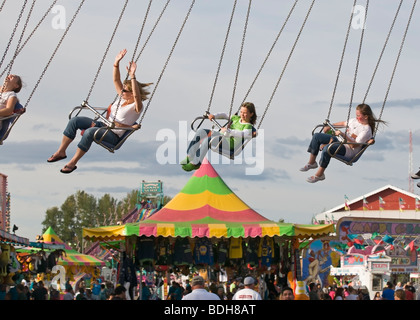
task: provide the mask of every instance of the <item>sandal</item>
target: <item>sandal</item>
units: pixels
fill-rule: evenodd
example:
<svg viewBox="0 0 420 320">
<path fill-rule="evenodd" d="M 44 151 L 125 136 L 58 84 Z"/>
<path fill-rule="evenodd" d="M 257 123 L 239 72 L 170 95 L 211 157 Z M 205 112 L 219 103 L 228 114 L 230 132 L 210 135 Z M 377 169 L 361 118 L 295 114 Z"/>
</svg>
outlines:
<svg viewBox="0 0 420 320">
<path fill-rule="evenodd" d="M 314 183 L 320 181 L 325 180 L 325 176 L 323 173 L 321 176 L 317 176 L 315 175 L 308 178 L 307 177 L 307 182 L 312 183 Z"/>
<path fill-rule="evenodd" d="M 48 160 L 47 158 L 47 162 L 52 163 L 52 162 L 56 162 L 67 158 L 67 156 L 60 156 L 54 157 L 54 155 L 52 155 Z"/>
<path fill-rule="evenodd" d="M 75 166 L 72 168 L 71 168 L 66 165 L 65 165 L 63 169 L 60 170 L 61 173 L 68 174 L 72 173 L 73 171 L 77 169 L 77 166 Z M 67 169 L 69 170 L 64 170 Z"/>
</svg>

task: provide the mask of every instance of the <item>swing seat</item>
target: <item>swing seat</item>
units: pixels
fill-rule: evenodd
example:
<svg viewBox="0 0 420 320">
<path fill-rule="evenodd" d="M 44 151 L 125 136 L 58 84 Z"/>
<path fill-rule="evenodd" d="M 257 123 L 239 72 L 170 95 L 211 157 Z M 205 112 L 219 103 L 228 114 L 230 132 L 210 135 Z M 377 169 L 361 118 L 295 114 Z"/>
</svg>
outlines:
<svg viewBox="0 0 420 320">
<path fill-rule="evenodd" d="M 126 128 L 122 127 L 118 127 L 118 130 L 125 130 L 124 134 L 123 134 L 115 145 L 103 140 L 103 139 L 108 132 L 114 128 L 112 127 L 108 127 L 104 132 L 102 136 L 99 136 L 99 131 L 104 128 L 99 128 L 95 131 L 94 136 L 94 142 L 100 145 L 106 149 L 110 152 L 113 153 L 121 147 L 131 134 L 133 134 L 136 130 L 140 129 L 140 125 L 138 123 L 134 123 L 132 127 L 128 127 Z"/>
<path fill-rule="evenodd" d="M 71 111 L 69 115 L 69 119 L 77 116 L 84 110 L 89 110 L 95 114 L 94 120 L 100 119 L 107 127 L 102 136 L 99 134 L 99 130 L 105 128 L 99 128 L 95 131 L 94 136 L 94 142 L 98 144 L 108 150 L 109 152 L 113 153 L 121 147 L 130 135 L 134 133 L 134 131 L 140 129 L 140 125 L 138 123 L 134 123 L 132 127 L 118 127 L 117 130 L 125 130 L 124 134 L 120 138 L 117 144 L 114 145 L 110 143 L 102 140 L 106 134 L 111 130 L 116 128 L 114 124 L 108 120 L 111 105 L 106 108 L 104 107 L 94 108 L 84 101 L 81 106 L 77 106 Z M 81 133 L 83 136 L 84 130 Z"/>
<path fill-rule="evenodd" d="M 4 140 L 6 140 L 12 128 L 22 114 L 26 111 L 22 104 L 18 102 L 17 102 L 14 109 L 14 113 L 12 115 L 4 117 L 0 117 L 0 121 L 2 125 L 1 129 L 0 130 L 0 145 L 2 145 Z"/>
<path fill-rule="evenodd" d="M 236 156 L 240 154 L 245 147 L 253 138 L 257 136 L 257 131 L 255 127 L 253 127 L 252 130 L 252 137 L 247 139 L 243 138 L 242 139 L 242 143 L 238 144 L 232 148 L 228 150 L 220 147 L 223 141 L 228 139 L 230 137 L 227 135 L 223 138 L 215 145 L 213 145 L 213 143 L 214 139 L 218 139 L 221 137 L 217 136 L 212 138 L 209 143 L 210 145 L 210 149 L 215 152 L 232 160 L 234 160 Z"/>
<path fill-rule="evenodd" d="M 335 142 L 330 144 L 327 149 L 328 154 L 333 158 L 334 158 L 346 164 L 351 166 L 358 161 L 367 148 L 375 143 L 375 141 L 372 137 L 367 143 L 355 143 Z M 337 154 L 337 151 L 345 144 L 349 144 L 362 146 L 361 150 L 356 154 L 352 157 L 346 157 L 342 155 Z M 340 145 L 336 150 L 334 154 L 330 149 L 334 145 L 338 145 L 336 144 Z"/>
</svg>

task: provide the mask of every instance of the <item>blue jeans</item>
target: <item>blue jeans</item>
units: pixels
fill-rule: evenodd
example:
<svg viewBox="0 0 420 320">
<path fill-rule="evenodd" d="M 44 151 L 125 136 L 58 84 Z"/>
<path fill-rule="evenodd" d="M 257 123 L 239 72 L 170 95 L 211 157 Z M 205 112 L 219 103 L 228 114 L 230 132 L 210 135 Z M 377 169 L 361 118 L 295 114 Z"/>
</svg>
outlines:
<svg viewBox="0 0 420 320">
<path fill-rule="evenodd" d="M 214 137 L 218 137 L 212 143 L 215 147 L 220 141 L 220 139 L 224 139 L 224 137 L 221 133 L 207 129 L 199 129 L 190 143 L 187 149 L 187 154 L 189 159 L 191 163 L 196 164 L 200 164 L 203 160 L 207 153 L 209 149 L 210 140 L 214 138 Z M 230 151 L 230 141 L 226 139 L 219 145 L 219 150 L 225 150 L 228 154 Z"/>
<path fill-rule="evenodd" d="M 316 156 L 318 155 L 320 146 L 324 144 L 326 145 L 321 152 L 321 156 L 319 162 L 320 167 L 327 168 L 330 161 L 331 157 L 327 151 L 331 137 L 333 142 L 338 142 L 337 137 L 324 133 L 315 133 L 312 137 L 312 139 L 308 148 L 308 152 Z M 344 146 L 339 144 L 336 144 L 331 147 L 330 151 L 333 155 L 339 146 L 341 146 L 337 153 L 337 154 L 345 156 L 346 150 Z"/>
<path fill-rule="evenodd" d="M 77 116 L 69 120 L 69 121 L 63 133 L 64 135 L 72 140 L 76 137 L 77 129 L 85 130 L 83 135 L 77 147 L 86 152 L 87 152 L 91 146 L 94 139 L 94 135 L 97 129 L 102 127 L 98 133 L 97 137 L 101 137 L 107 129 L 103 128 L 105 124 L 99 121 L 95 121 L 90 118 L 86 117 Z M 110 131 L 106 133 L 103 141 L 115 145 L 117 144 L 120 139 L 114 132 Z M 92 123 L 95 125 L 92 128 Z"/>
</svg>

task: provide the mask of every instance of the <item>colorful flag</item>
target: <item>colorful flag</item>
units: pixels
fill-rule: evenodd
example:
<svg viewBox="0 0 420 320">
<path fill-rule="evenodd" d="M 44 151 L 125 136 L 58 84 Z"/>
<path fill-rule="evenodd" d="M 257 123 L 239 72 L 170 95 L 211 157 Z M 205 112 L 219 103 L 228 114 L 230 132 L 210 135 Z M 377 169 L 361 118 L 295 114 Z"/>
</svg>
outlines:
<svg viewBox="0 0 420 320">
<path fill-rule="evenodd" d="M 415 246 L 414 244 L 415 240 L 412 241 L 404 248 L 407 252 L 409 248 L 411 250 L 409 251 L 413 251 L 415 250 Z"/>
<path fill-rule="evenodd" d="M 381 211 L 384 210 L 384 206 L 385 202 L 380 196 L 379 199 L 379 208 Z"/>
<path fill-rule="evenodd" d="M 344 203 L 345 206 L 345 210 L 348 211 L 350 210 L 350 208 L 348 204 L 349 199 L 348 198 L 345 194 L 344 196 L 345 200 L 345 205 Z"/>
<path fill-rule="evenodd" d="M 403 209 L 405 209 L 405 201 L 401 198 L 399 198 L 399 209 L 402 213 Z"/>
<path fill-rule="evenodd" d="M 383 241 L 387 243 L 392 245 L 394 241 L 394 238 L 388 235 L 384 235 L 382 239 Z"/>
<path fill-rule="evenodd" d="M 363 210 L 369 210 L 367 205 L 368 203 L 365 197 L 363 197 Z"/>
<path fill-rule="evenodd" d="M 415 211 L 419 211 L 420 209 L 420 202 L 418 198 L 416 198 L 415 201 Z"/>
</svg>

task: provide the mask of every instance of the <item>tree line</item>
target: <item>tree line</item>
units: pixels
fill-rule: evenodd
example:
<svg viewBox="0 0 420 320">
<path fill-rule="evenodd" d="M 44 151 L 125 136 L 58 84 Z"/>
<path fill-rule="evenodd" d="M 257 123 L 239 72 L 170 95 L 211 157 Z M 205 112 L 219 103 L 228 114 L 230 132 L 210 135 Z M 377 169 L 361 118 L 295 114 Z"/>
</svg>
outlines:
<svg viewBox="0 0 420 320">
<path fill-rule="evenodd" d="M 51 227 L 61 239 L 75 249 L 81 249 L 82 235 L 82 229 L 86 227 L 90 228 L 109 225 L 115 225 L 127 214 L 136 208 L 140 201 L 138 194 L 138 190 L 132 190 L 121 200 L 116 199 L 109 194 L 105 194 L 99 198 L 80 190 L 74 194 L 67 197 L 63 204 L 59 208 L 57 206 L 47 209 L 44 220 L 41 223 L 43 227 L 42 234 L 47 228 Z M 163 206 L 170 200 L 170 197 L 165 196 L 163 200 Z"/>
</svg>

